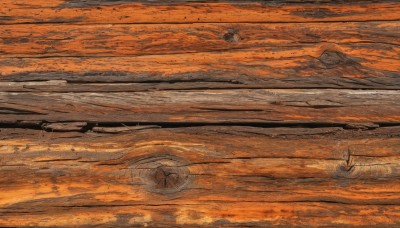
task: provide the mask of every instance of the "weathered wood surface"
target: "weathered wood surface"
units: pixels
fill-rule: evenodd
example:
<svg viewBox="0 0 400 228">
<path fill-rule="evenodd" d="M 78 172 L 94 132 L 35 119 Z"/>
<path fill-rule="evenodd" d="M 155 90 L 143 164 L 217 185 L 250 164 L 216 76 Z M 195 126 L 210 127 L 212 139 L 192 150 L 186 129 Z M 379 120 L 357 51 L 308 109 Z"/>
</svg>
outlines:
<svg viewBox="0 0 400 228">
<path fill-rule="evenodd" d="M 220 82 L 217 86 L 207 83 L 213 88 L 351 88 L 398 89 L 400 83 L 399 38 L 400 24 L 396 22 L 379 22 L 360 23 L 333 23 L 327 28 L 324 23 L 288 24 L 235 24 L 179 25 L 118 25 L 113 26 L 97 25 L 93 26 L 71 25 L 35 25 L 36 30 L 32 30 L 30 25 L 4 26 L 0 32 L 2 57 L 0 63 L 1 82 L 28 81 L 63 80 L 83 82 L 147 82 L 151 81 L 166 82 L 182 81 L 201 82 Z"/>
<path fill-rule="evenodd" d="M 1 0 L 0 5 L 0 227 L 117 227 L 146 226 L 155 227 L 196 226 L 219 227 L 275 226 L 290 227 L 328 226 L 398 227 L 400 223 L 400 3 L 395 0 L 375 1 L 295 0 L 244 1 L 150 0 Z"/>
<path fill-rule="evenodd" d="M 229 23 L 183 24 L 148 24 L 134 25 L 130 24 L 118 25 L 61 25 L 55 24 L 47 25 L 36 25 L 34 30 L 31 25 L 0 25 L 0 37 L 2 41 L 0 45 L 1 55 L 6 56 L 28 57 L 35 56 L 114 56 L 137 55 L 151 55 L 224 51 L 234 49 L 242 49 L 266 47 L 299 46 L 303 44 L 318 44 L 322 43 L 345 44 L 373 43 L 397 46 L 400 44 L 400 22 L 395 21 L 391 22 L 332 22 L 328 26 L 324 23 L 245 23 L 235 24 Z"/>
<path fill-rule="evenodd" d="M 269 1 L 233 1 L 229 2 L 197 1 L 131 1 L 98 1 L 92 0 L 88 1 L 54 0 L 1 0 L 0 5 L 0 24 L 30 23 L 74 23 L 87 24 L 130 23 L 202 23 L 225 22 L 231 23 L 240 22 L 306 22 L 355 21 L 380 21 L 399 20 L 400 16 L 398 12 L 400 5 L 399 1 L 372 1 L 364 0 L 338 1 L 334 0 L 324 1 L 286 1 Z"/>
<path fill-rule="evenodd" d="M 60 80 L 75 84 L 69 90 L 74 90 L 76 83 L 144 83 L 159 82 L 174 87 L 173 83 L 180 82 L 181 88 L 185 88 L 184 82 L 196 82 L 187 88 L 206 88 L 204 84 L 213 88 L 341 88 L 400 89 L 400 50 L 398 46 L 386 44 L 335 44 L 323 43 L 321 44 L 307 44 L 291 47 L 278 47 L 252 48 L 248 50 L 232 50 L 220 52 L 189 53 L 169 55 L 160 55 L 129 57 L 60 57 L 46 58 L 0 58 L 0 80 L 2 91 L 9 91 L 25 85 L 21 83 L 10 86 L 13 82 L 40 82 Z M 119 91 L 128 91 L 130 87 L 119 84 Z M 61 87 L 52 87 L 55 92 Z M 95 90 L 94 86 L 87 89 Z"/>
<path fill-rule="evenodd" d="M 135 130 L 122 134 L 113 135 L 94 133 L 90 130 L 85 133 L 47 133 L 40 130 L 5 129 L 0 132 L 0 152 L 1 156 L 0 173 L 1 194 L 0 199 L 0 226 L 23 226 L 86 225 L 119 226 L 140 225 L 159 226 L 163 225 L 262 226 L 272 225 L 293 226 L 313 225 L 318 226 L 362 225 L 366 226 L 400 224 L 400 132 L 399 127 L 385 127 L 372 130 L 347 130 L 340 127 L 312 128 L 278 128 L 205 126 L 197 127 Z"/>
<path fill-rule="evenodd" d="M 0 118 L 4 121 L 21 121 L 25 120 L 36 121 L 44 120 L 60 122 L 66 121 L 103 122 L 170 122 L 229 123 L 256 122 L 260 123 L 281 122 L 319 122 L 336 123 L 357 122 L 400 123 L 400 91 L 382 90 L 357 91 L 353 90 L 271 90 L 259 89 L 219 90 L 159 91 L 137 92 L 107 92 L 107 86 L 102 85 L 104 92 L 82 92 L 67 93 L 49 92 L 41 92 L 39 85 L 38 92 L 10 93 L 0 93 Z M 86 88 L 91 84 L 84 84 Z M 49 85 L 55 87 L 58 85 Z"/>
</svg>

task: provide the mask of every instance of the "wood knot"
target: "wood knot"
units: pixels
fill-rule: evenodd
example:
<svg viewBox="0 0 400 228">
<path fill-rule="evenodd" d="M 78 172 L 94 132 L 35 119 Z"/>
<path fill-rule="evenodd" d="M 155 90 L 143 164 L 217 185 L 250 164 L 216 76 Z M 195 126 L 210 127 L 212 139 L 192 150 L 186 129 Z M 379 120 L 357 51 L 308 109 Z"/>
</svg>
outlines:
<svg viewBox="0 0 400 228">
<path fill-rule="evenodd" d="M 238 34 L 238 30 L 236 29 L 228 29 L 227 34 L 226 32 L 223 36 L 223 39 L 228 42 L 233 43 L 239 42 L 241 39 L 240 35 Z"/>
<path fill-rule="evenodd" d="M 334 51 L 331 51 L 327 50 L 326 52 L 325 50 L 319 58 L 319 61 L 325 65 L 326 67 L 331 68 L 344 63 L 346 61 L 346 57 L 342 53 Z"/>
<path fill-rule="evenodd" d="M 169 155 L 155 155 L 157 156 L 147 157 L 133 164 L 132 167 L 137 177 L 140 177 L 144 183 L 143 184 L 147 190 L 153 192 L 163 194 L 167 194 L 179 192 L 192 181 L 192 178 L 189 170 L 186 166 L 187 162 L 180 158 L 175 156 Z"/>
<path fill-rule="evenodd" d="M 355 167 L 355 166 L 347 162 L 346 162 L 343 164 L 338 165 L 336 169 L 333 173 L 333 177 L 339 179 L 348 179 L 357 178 L 358 172 L 356 172 Z"/>
</svg>

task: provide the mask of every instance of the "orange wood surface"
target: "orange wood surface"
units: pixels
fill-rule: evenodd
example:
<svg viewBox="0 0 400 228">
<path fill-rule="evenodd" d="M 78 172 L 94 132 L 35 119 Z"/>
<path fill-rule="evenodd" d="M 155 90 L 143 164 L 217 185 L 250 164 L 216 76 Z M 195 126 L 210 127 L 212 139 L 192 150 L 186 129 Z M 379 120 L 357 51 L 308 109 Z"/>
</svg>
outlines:
<svg viewBox="0 0 400 228">
<path fill-rule="evenodd" d="M 159 0 L 1 0 L 0 5 L 0 227 L 7 227 L 281 227 L 399 227 L 400 220 L 400 2 L 395 0 L 358 0 L 346 1 L 324 0 L 213 1 Z"/>
<path fill-rule="evenodd" d="M 382 21 L 399 20 L 400 16 L 398 12 L 400 5 L 399 1 L 378 1 L 358 0 L 344 1 L 330 1 L 329 5 L 321 1 L 316 1 L 311 5 L 312 1 L 267 1 L 240 1 L 224 2 L 202 1 L 163 1 L 133 1 L 91 0 L 85 1 L 43 0 L 2 0 L 0 4 L 0 23 L 5 24 L 28 23 L 64 23 L 93 24 L 126 23 L 208 23 L 223 22 L 227 23 L 244 22 L 304 22 L 357 21 Z"/>
<path fill-rule="evenodd" d="M 380 128 L 363 132 L 333 128 L 313 129 L 305 128 L 213 127 L 202 127 L 163 129 L 135 130 L 113 135 L 94 133 L 40 133 L 36 130 L 1 130 L 0 153 L 2 157 L 0 211 L 0 224 L 4 226 L 86 226 L 90 225 L 113 226 L 145 225 L 150 226 L 270 226 L 274 225 L 289 226 L 311 225 L 318 226 L 362 225 L 366 226 L 399 223 L 400 184 L 399 127 Z M 158 176 L 159 170 L 179 176 Z"/>
</svg>

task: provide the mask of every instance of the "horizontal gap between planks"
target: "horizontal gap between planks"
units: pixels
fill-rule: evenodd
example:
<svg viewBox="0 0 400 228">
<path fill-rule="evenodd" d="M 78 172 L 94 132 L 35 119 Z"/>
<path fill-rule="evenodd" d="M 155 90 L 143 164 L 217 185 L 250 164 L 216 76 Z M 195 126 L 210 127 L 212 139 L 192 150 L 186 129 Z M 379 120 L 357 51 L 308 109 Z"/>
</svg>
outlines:
<svg viewBox="0 0 400 228">
<path fill-rule="evenodd" d="M 205 127 L 209 126 L 218 127 L 243 127 L 266 128 L 307 128 L 311 129 L 322 128 L 339 128 L 353 130 L 347 127 L 350 124 L 346 123 L 322 122 L 318 123 L 306 122 L 294 122 L 290 123 L 278 122 L 224 122 L 217 123 L 213 122 L 88 122 L 84 121 L 83 124 L 87 124 L 80 130 L 70 130 L 68 131 L 85 132 L 90 132 L 94 127 L 111 128 L 119 127 L 123 128 L 125 127 L 133 131 L 139 130 L 158 129 L 190 128 L 195 127 Z M 45 130 L 44 125 L 49 124 L 73 124 L 78 122 L 72 121 L 60 121 L 56 122 L 40 121 L 22 121 L 10 122 L 4 121 L 0 123 L 0 129 L 12 129 L 10 128 L 21 129 Z M 400 126 L 400 122 L 396 123 L 375 122 L 373 123 L 360 124 L 360 127 L 366 127 L 362 130 L 371 130 L 384 127 L 396 127 Z M 135 129 L 132 127 L 144 127 L 141 129 Z M 51 129 L 47 129 L 47 131 L 52 131 Z"/>
</svg>

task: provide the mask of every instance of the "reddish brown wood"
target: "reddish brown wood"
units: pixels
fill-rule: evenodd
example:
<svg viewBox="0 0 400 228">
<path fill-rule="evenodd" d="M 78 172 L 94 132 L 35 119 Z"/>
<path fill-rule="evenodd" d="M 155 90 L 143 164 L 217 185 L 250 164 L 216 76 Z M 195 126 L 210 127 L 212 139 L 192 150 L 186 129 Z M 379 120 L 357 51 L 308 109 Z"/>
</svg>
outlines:
<svg viewBox="0 0 400 228">
<path fill-rule="evenodd" d="M 237 23 L 175 24 L 144 24 L 136 25 L 132 24 L 114 25 L 74 25 L 54 24 L 34 25 L 34 30 L 31 25 L 0 25 L 0 37 L 3 41 L 0 45 L 0 49 L 3 56 L 31 57 L 44 56 L 115 56 L 150 55 L 188 53 L 209 52 L 266 47 L 276 47 L 276 51 L 283 47 L 294 47 L 306 44 L 361 44 L 370 43 L 385 44 L 397 46 L 400 42 L 397 38 L 400 34 L 400 22 L 395 21 L 391 22 L 345 22 L 329 23 L 329 27 L 324 23 Z M 332 65 L 336 60 L 330 60 L 326 59 L 325 64 Z"/>
<path fill-rule="evenodd" d="M 0 227 L 127 227 L 138 226 L 161 227 L 343 227 L 398 227 L 400 223 L 400 39 L 400 3 L 395 0 L 374 1 L 370 0 L 337 1 L 333 0 L 206 1 L 94 0 L 1 0 L 0 9 Z"/>
<path fill-rule="evenodd" d="M 276 128 L 207 126 L 207 127 L 165 129 L 133 130 L 125 134 L 113 135 L 93 133 L 51 133 L 32 130 L 5 129 L 0 132 L 0 153 L 2 157 L 0 172 L 1 196 L 0 224 L 6 226 L 25 225 L 42 226 L 67 225 L 67 220 L 74 225 L 126 226 L 131 225 L 214 225 L 240 226 L 295 225 L 307 224 L 331 226 L 340 224 L 372 226 L 378 224 L 394 225 L 399 223 L 399 150 L 399 128 L 381 128 L 366 131 L 346 130 L 339 128 Z"/>
<path fill-rule="evenodd" d="M 0 5 L 0 23 L 8 24 L 23 23 L 64 23 L 97 24 L 102 23 L 106 24 L 113 23 L 202 23 L 225 22 L 231 23 L 240 22 L 304 22 L 359 21 L 400 20 L 399 14 L 400 4 L 396 1 L 371 1 L 365 0 L 339 1 L 295 1 L 291 0 L 257 1 L 227 1 L 223 2 L 207 1 L 118 1 L 92 0 L 88 1 L 54 0 L 1 0 Z"/>
<path fill-rule="evenodd" d="M 288 47 L 280 47 L 252 48 L 248 50 L 230 50 L 232 51 L 129 57 L 86 57 L 26 58 L 0 58 L 0 91 L 13 91 L 17 92 L 38 90 L 43 91 L 72 91 L 79 92 L 90 91 L 97 92 L 106 90 L 115 92 L 134 91 L 140 91 L 152 89 L 180 89 L 235 88 L 358 88 L 381 89 L 400 89 L 400 81 L 398 76 L 400 71 L 399 49 L 395 45 L 379 44 L 321 44 L 304 44 L 300 46 Z M 94 83 L 109 83 L 104 85 Z M 84 85 L 89 82 L 91 86 Z"/>
</svg>

